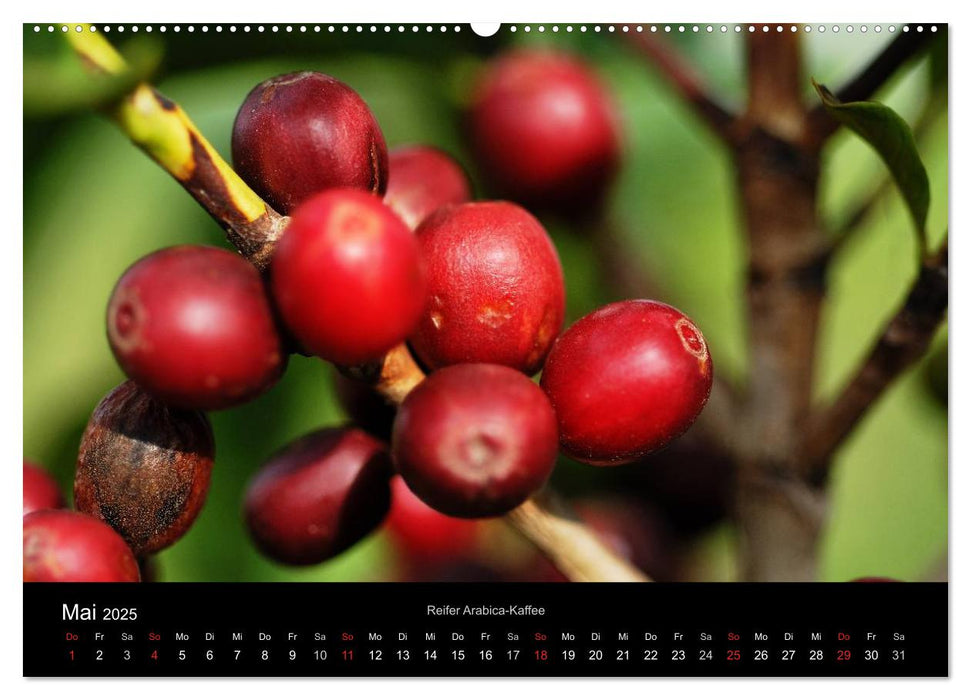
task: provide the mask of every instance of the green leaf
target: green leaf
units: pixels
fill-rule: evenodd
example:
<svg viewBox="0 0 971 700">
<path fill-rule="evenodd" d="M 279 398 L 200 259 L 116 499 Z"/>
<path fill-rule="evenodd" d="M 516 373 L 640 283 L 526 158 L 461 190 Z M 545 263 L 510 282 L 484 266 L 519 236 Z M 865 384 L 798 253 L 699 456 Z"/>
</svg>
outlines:
<svg viewBox="0 0 971 700">
<path fill-rule="evenodd" d="M 904 198 L 918 235 L 921 252 L 927 247 L 926 222 L 930 200 L 929 180 L 919 154 L 913 133 L 906 121 L 886 105 L 871 101 L 843 103 L 824 86 L 813 80 L 813 84 L 818 93 L 827 112 L 835 119 L 849 128 L 875 149 L 886 165 Z"/>
</svg>

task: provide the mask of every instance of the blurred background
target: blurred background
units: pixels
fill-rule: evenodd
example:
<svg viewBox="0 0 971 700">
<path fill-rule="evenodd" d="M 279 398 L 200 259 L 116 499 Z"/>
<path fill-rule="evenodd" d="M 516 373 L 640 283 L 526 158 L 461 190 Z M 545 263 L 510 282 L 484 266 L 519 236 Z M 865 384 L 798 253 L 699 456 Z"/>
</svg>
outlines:
<svg viewBox="0 0 971 700">
<path fill-rule="evenodd" d="M 488 198 L 463 138 L 462 114 L 477 72 L 488 57 L 510 46 L 545 44 L 583 55 L 609 88 L 621 115 L 624 140 L 622 167 L 608 204 L 619 237 L 652 278 L 644 289 L 685 311 L 706 332 L 718 374 L 743 382 L 746 353 L 742 291 L 745 251 L 729 156 L 644 59 L 615 34 L 502 29 L 494 38 L 479 38 L 469 29 L 364 31 L 284 31 L 190 32 L 138 34 L 136 52 L 162 65 L 152 78 L 163 93 L 179 103 L 227 160 L 234 114 L 251 88 L 272 75 L 310 69 L 333 75 L 358 91 L 374 111 L 390 147 L 408 143 L 434 144 L 455 156 L 472 176 L 478 198 Z M 78 442 L 90 412 L 103 395 L 123 379 L 105 338 L 105 305 L 115 281 L 133 261 L 158 248 L 183 243 L 226 245 L 221 230 L 175 182 L 76 96 L 49 88 L 43 76 L 55 76 L 71 57 L 61 36 L 24 26 L 24 457 L 45 465 L 70 494 Z M 263 461 L 288 441 L 312 429 L 347 420 L 335 397 L 333 373 L 323 362 L 294 355 L 284 380 L 252 404 L 212 415 L 218 450 L 208 502 L 189 535 L 156 558 L 158 577 L 170 581 L 385 580 L 404 578 L 556 578 L 533 550 L 498 521 L 479 527 L 465 549 L 476 556 L 445 564 L 414 559 L 383 528 L 355 548 L 324 565 L 302 569 L 279 566 L 262 557 L 247 539 L 240 513 L 245 484 Z M 838 457 L 831 485 L 831 512 L 820 555 L 822 580 L 842 581 L 861 576 L 889 576 L 911 581 L 940 574 L 947 548 L 947 364 L 945 328 L 928 358 L 898 381 L 870 412 Z M 735 574 L 733 530 L 725 515 L 732 472 L 692 432 L 648 463 L 600 470 L 563 459 L 554 473 L 553 485 L 580 504 L 582 513 L 657 579 L 731 581 Z M 914 272 L 915 241 L 905 208 L 893 188 L 887 187 L 831 270 L 818 357 L 818 396 L 833 396 L 869 348 L 875 334 L 902 299 Z M 905 68 L 876 96 L 918 127 L 918 144 L 932 184 L 928 230 L 935 244 L 948 224 L 946 36 L 940 51 Z M 885 166 L 863 142 L 842 129 L 825 152 L 820 217 L 836 229 L 886 178 Z M 567 280 L 569 322 L 618 296 L 587 235 L 571 222 L 540 215 L 559 248 Z M 716 32 L 670 36 L 726 105 L 744 102 L 744 37 Z M 892 38 L 889 34 L 804 34 L 807 100 L 813 99 L 809 76 L 834 88 L 849 79 Z M 123 49 L 133 36 L 112 30 L 107 38 Z M 936 89 L 938 110 L 924 109 Z"/>
</svg>

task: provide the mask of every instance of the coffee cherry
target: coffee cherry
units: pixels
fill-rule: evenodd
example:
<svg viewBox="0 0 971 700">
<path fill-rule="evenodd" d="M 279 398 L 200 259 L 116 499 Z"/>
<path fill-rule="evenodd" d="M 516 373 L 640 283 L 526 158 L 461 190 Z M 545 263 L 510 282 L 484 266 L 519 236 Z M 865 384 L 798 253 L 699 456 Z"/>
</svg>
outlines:
<svg viewBox="0 0 971 700">
<path fill-rule="evenodd" d="M 216 410 L 238 405 L 258 396 L 277 382 L 286 367 L 286 357 L 262 280 L 254 267 L 237 255 L 219 248 L 185 245 L 160 250 L 137 261 L 120 277 L 109 302 L 107 316 L 108 339 L 115 357 L 126 374 L 146 390 L 171 405 L 187 409 Z"/>
<path fill-rule="evenodd" d="M 415 145 L 396 148 L 390 152 L 389 184 L 384 200 L 404 221 L 413 230 L 431 213 L 442 206 L 467 202 L 471 197 L 471 189 L 466 174 L 454 160 L 442 151 L 428 146 Z"/>
<path fill-rule="evenodd" d="M 489 66 L 475 93 L 470 114 L 471 139 L 474 150 L 487 176 L 504 195 L 531 206 L 549 207 L 569 212 L 591 208 L 601 200 L 616 171 L 619 157 L 619 141 L 613 109 L 605 91 L 592 71 L 574 57 L 549 51 L 519 50 L 504 55 Z"/>
<path fill-rule="evenodd" d="M 389 403 L 366 383 L 348 377 L 335 370 L 333 377 L 335 391 L 338 402 L 353 423 L 368 433 L 386 442 L 390 441 L 392 427 L 397 408 Z"/>
<path fill-rule="evenodd" d="M 660 448 L 682 434 L 693 423 L 707 401 L 712 383 L 712 364 L 707 345 L 699 329 L 677 309 L 655 301 L 631 300 L 610 304 L 580 319 L 557 340 L 544 367 L 542 382 L 558 417 L 561 450 L 577 460 L 596 465 L 620 464 L 634 460 Z"/>
<path fill-rule="evenodd" d="M 41 510 L 30 513 L 23 518 L 23 582 L 136 582 L 140 581 L 137 561 L 122 537 L 104 523 L 85 514 L 64 510 Z"/>
<path fill-rule="evenodd" d="M 42 468 L 24 459 L 23 464 L 23 515 L 40 510 L 64 508 L 65 503 L 60 488 L 51 476 Z"/>
<path fill-rule="evenodd" d="M 359 429 L 322 429 L 297 440 L 275 456 L 258 472 L 248 487 L 244 509 L 247 526 L 258 548 L 267 556 L 285 564 L 298 565 L 316 564 L 339 554 L 358 542 L 378 526 L 387 515 L 390 503 L 391 460 L 384 445 Z"/>
<path fill-rule="evenodd" d="M 399 550 L 405 557 L 412 568 L 434 566 L 446 561 L 466 560 L 474 555 L 482 530 L 480 521 L 449 517 L 428 506 L 414 494 L 400 476 L 395 476 L 392 481 L 392 503 L 387 522 L 388 532 Z"/>
<path fill-rule="evenodd" d="M 74 486 L 75 505 L 78 510 L 103 520 L 122 536 L 137 556 L 153 553 L 171 545 L 185 534 L 199 513 L 206 499 L 214 457 L 213 435 L 208 419 L 203 413 L 172 408 L 142 390 L 131 380 L 113 389 L 95 408 L 81 441 Z"/>
<path fill-rule="evenodd" d="M 271 263 L 272 290 L 285 323 L 302 346 L 315 355 L 338 364 L 353 365 L 376 359 L 407 338 L 415 326 L 425 304 L 425 281 L 415 237 L 398 217 L 375 196 L 354 190 L 329 190 L 312 198 L 295 212 L 279 243 Z"/>
<path fill-rule="evenodd" d="M 232 155 L 235 169 L 252 188 L 278 211 L 288 215 L 305 200 L 326 189 L 348 187 L 378 194 L 384 194 L 388 176 L 388 156 L 385 141 L 375 118 L 362 98 L 347 85 L 327 75 L 307 71 L 278 76 L 256 86 L 249 94 L 237 114 L 232 133 Z"/>
<path fill-rule="evenodd" d="M 540 367 L 562 325 L 565 307 L 565 293 L 562 269 L 554 246 L 540 223 L 525 210 L 507 202 L 478 202 L 442 208 L 425 220 L 416 232 L 429 280 L 429 301 L 416 332 L 411 336 L 411 345 L 421 360 L 432 369 L 458 363 L 484 362 L 505 365 L 533 375 Z"/>
<path fill-rule="evenodd" d="M 500 515 L 518 506 L 543 486 L 552 471 L 556 457 L 556 420 L 549 403 L 542 391 L 525 376 L 505 366 L 464 363 L 434 372 L 409 394 L 399 409 L 393 432 L 393 454 L 400 473 L 411 490 L 428 505 L 441 512 L 455 517 L 474 518 Z"/>
</svg>

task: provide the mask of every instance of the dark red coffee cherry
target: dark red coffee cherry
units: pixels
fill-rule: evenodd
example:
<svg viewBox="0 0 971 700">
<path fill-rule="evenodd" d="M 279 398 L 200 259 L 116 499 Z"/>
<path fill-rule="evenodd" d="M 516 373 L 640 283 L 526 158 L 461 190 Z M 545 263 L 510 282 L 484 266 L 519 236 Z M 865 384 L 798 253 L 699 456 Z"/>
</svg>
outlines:
<svg viewBox="0 0 971 700">
<path fill-rule="evenodd" d="M 425 280 L 415 237 L 398 217 L 375 196 L 355 190 L 342 189 L 327 191 L 312 198 L 295 212 L 279 243 L 271 263 L 272 289 L 283 319 L 300 344 L 311 353 L 338 364 L 353 365 L 376 359 L 406 339 L 414 328 L 425 305 Z"/>
<path fill-rule="evenodd" d="M 400 407 L 393 430 L 393 453 L 398 470 L 411 490 L 428 505 L 443 513 L 456 517 L 474 518 L 500 515 L 518 506 L 544 485 L 552 471 L 556 457 L 556 420 L 549 402 L 540 389 L 525 376 L 507 367 L 482 364 L 464 364 L 446 368 L 433 373 L 410 393 Z"/>
<path fill-rule="evenodd" d="M 23 582 L 136 582 L 140 581 L 137 561 L 121 536 L 104 523 L 85 514 L 64 510 L 41 510 L 30 513 L 23 518 Z"/>
<path fill-rule="evenodd" d="M 108 339 L 115 357 L 126 374 L 146 390 L 171 405 L 186 409 L 215 410 L 236 406 L 258 396 L 276 383 L 286 367 L 286 357 L 261 277 L 255 268 L 236 254 L 219 248 L 185 245 L 160 250 L 137 261 L 120 277 L 109 302 L 107 316 Z"/>
<path fill-rule="evenodd" d="M 410 568 L 434 566 L 446 561 L 464 561 L 475 556 L 483 530 L 481 521 L 450 517 L 430 507 L 415 495 L 400 476 L 395 476 L 392 481 L 392 505 L 387 521 L 387 529 L 398 550 Z"/>
<path fill-rule="evenodd" d="M 533 375 L 540 367 L 562 325 L 565 306 L 565 293 L 562 269 L 553 243 L 539 222 L 522 208 L 508 202 L 477 202 L 442 208 L 425 220 L 416 232 L 429 281 L 429 301 L 410 343 L 421 360 L 432 369 L 459 363 L 483 362 L 505 365 Z"/>
<path fill-rule="evenodd" d="M 248 487 L 244 509 L 247 526 L 258 548 L 267 556 L 285 564 L 298 565 L 316 564 L 339 554 L 358 542 L 376 528 L 387 515 L 390 504 L 391 461 L 386 446 L 359 429 L 321 429 L 297 440 L 275 456 L 259 471 Z"/>
<path fill-rule="evenodd" d="M 206 499 L 214 457 L 213 435 L 208 419 L 204 413 L 171 408 L 129 381 L 113 389 L 95 408 L 81 441 L 74 486 L 75 508 L 106 522 L 122 536 L 137 556 L 153 553 L 171 545 L 185 534 L 198 515 Z"/>
<path fill-rule="evenodd" d="M 580 319 L 557 340 L 544 367 L 542 382 L 558 417 L 561 448 L 567 455 L 589 464 L 606 465 L 630 462 L 660 448 L 682 434 L 693 423 L 707 401 L 712 383 L 712 364 L 707 345 L 699 329 L 679 310 L 656 301 L 630 300 L 610 304 Z"/>
<path fill-rule="evenodd" d="M 487 176 L 504 195 L 528 205 L 554 208 L 570 212 L 590 208 L 602 198 L 616 171 L 619 158 L 619 137 L 612 106 L 605 91 L 591 70 L 574 57 L 550 51 L 518 50 L 504 55 L 489 66 L 473 98 L 470 117 L 472 146 Z"/>
<path fill-rule="evenodd" d="M 366 383 L 348 377 L 335 370 L 333 377 L 335 391 L 338 402 L 353 423 L 370 434 L 384 441 L 390 441 L 392 427 L 397 408 L 388 402 Z"/>
<path fill-rule="evenodd" d="M 278 76 L 256 86 L 248 95 L 236 116 L 232 137 L 232 155 L 235 169 L 254 190 L 278 211 L 288 214 L 311 196 L 331 188 L 353 188 L 380 195 L 385 191 L 388 175 L 388 156 L 385 141 L 377 122 L 367 105 L 357 93 L 345 84 L 327 75 L 307 71 Z"/>
<path fill-rule="evenodd" d="M 24 459 L 23 464 L 23 515 L 39 510 L 56 509 L 63 508 L 65 504 L 60 488 L 54 480 L 43 468 Z"/>
<path fill-rule="evenodd" d="M 399 147 L 390 151 L 389 183 L 384 200 L 402 219 L 413 230 L 430 214 L 442 206 L 467 202 L 471 197 L 471 189 L 466 174 L 458 164 L 444 152 L 429 146 L 414 145 Z"/>
</svg>

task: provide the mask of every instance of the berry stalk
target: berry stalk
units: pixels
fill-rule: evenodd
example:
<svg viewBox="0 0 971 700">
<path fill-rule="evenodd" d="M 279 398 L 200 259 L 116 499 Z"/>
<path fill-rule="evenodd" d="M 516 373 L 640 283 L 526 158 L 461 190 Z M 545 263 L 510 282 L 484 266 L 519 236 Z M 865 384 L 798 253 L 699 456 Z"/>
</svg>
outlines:
<svg viewBox="0 0 971 700">
<path fill-rule="evenodd" d="M 164 96 L 150 85 L 143 83 L 106 111 L 123 132 L 142 150 L 183 186 L 226 232 L 227 236 L 240 253 L 262 270 L 268 263 L 275 243 L 286 224 L 287 218 L 278 213 L 251 190 L 201 133 L 179 105 Z M 120 73 L 127 69 L 124 59 L 101 34 L 86 27 L 80 32 L 69 32 L 65 35 L 70 45 L 86 65 L 95 71 L 106 73 Z"/>
<path fill-rule="evenodd" d="M 548 491 L 529 500 L 505 516 L 507 522 L 539 548 L 567 578 L 575 582 L 647 582 L 651 580 L 641 571 L 606 548 L 598 537 L 554 494 Z"/>
</svg>

